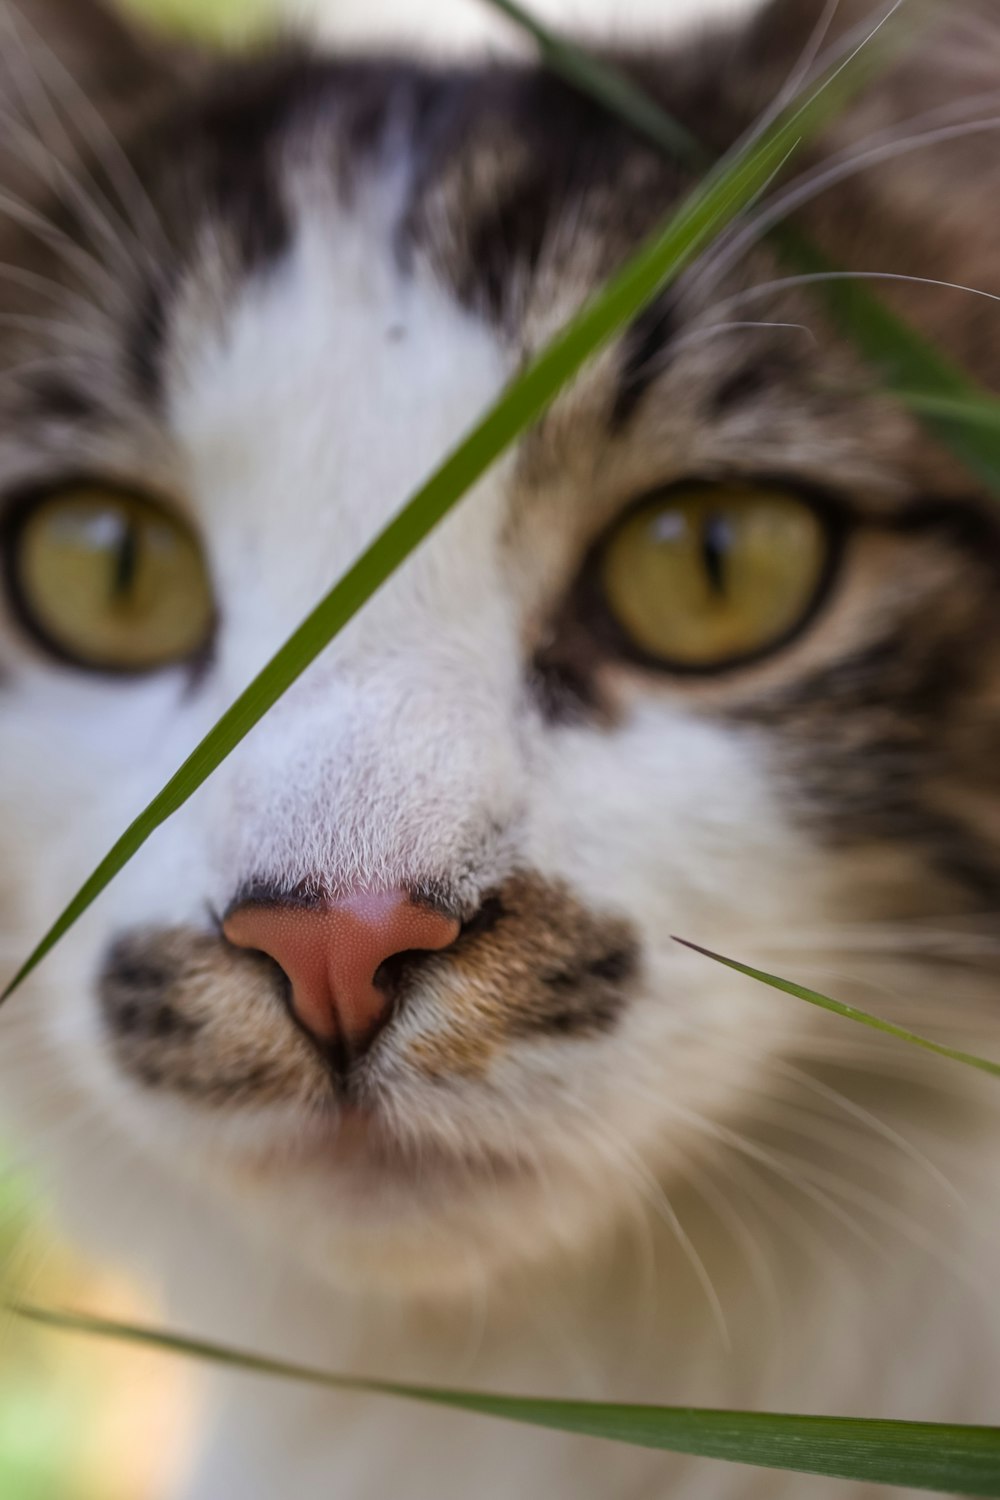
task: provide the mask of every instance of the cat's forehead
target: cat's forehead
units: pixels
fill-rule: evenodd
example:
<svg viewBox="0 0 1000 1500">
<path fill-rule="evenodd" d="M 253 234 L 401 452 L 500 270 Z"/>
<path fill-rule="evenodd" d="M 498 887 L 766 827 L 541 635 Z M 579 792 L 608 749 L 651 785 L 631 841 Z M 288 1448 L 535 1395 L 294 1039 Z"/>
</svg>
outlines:
<svg viewBox="0 0 1000 1500">
<path fill-rule="evenodd" d="M 283 485 L 291 501 L 296 465 L 336 473 L 331 500 L 349 477 L 353 513 L 370 525 L 433 466 L 516 372 L 588 297 L 685 190 L 682 172 L 548 74 L 511 68 L 445 72 L 359 62 L 349 64 L 289 63 L 223 86 L 172 124 L 167 157 L 159 154 L 161 210 L 184 244 L 176 264 L 159 284 L 152 317 L 147 289 L 132 317 L 131 350 L 149 402 L 160 405 L 205 458 L 239 447 L 259 473 L 288 459 Z M 851 388 L 853 425 L 836 425 L 829 355 L 809 328 L 785 320 L 735 321 L 714 310 L 733 289 L 690 274 L 591 363 L 524 446 L 519 457 L 520 495 L 573 489 L 578 511 L 588 495 L 598 508 L 685 474 L 782 470 L 824 483 L 839 470 L 846 485 L 877 476 L 879 455 L 860 419 L 857 388 Z M 766 280 L 774 266 L 766 251 L 740 268 L 738 288 Z M 295 432 L 294 449 L 285 455 L 280 435 Z M 779 393 L 763 424 L 760 409 Z"/>
<path fill-rule="evenodd" d="M 310 230 L 344 244 L 335 248 L 325 271 L 337 277 L 340 307 L 351 298 L 370 315 L 423 270 L 522 359 L 618 262 L 682 191 L 684 177 L 678 168 L 550 74 L 513 67 L 438 70 L 365 61 L 288 60 L 243 70 L 228 68 L 194 100 L 180 104 L 136 150 L 175 248 L 175 261 L 141 307 L 133 351 L 152 392 L 158 378 L 162 340 L 173 328 L 179 292 L 200 281 L 207 294 L 199 312 L 224 318 L 226 297 L 243 300 L 247 282 L 273 274 Z"/>
<path fill-rule="evenodd" d="M 163 406 L 187 470 L 183 482 L 196 506 L 224 519 L 243 519 L 251 506 L 286 536 L 290 528 L 309 540 L 313 558 L 331 533 L 342 559 L 358 551 L 389 512 L 401 503 L 495 397 L 514 368 L 508 351 L 489 326 L 466 311 L 424 267 L 401 276 L 392 245 L 393 188 L 376 180 L 361 200 L 346 207 L 329 194 L 312 198 L 289 183 L 290 243 L 278 262 L 225 288 L 222 306 L 211 311 L 213 273 L 210 254 L 177 296 L 161 347 Z"/>
<path fill-rule="evenodd" d="M 446 448 L 510 375 L 526 363 L 681 199 L 695 177 L 550 73 L 511 65 L 436 69 L 410 64 L 292 59 L 226 72 L 171 115 L 152 139 L 146 176 L 177 252 L 174 263 L 138 292 L 131 316 L 129 356 L 152 402 L 164 377 L 174 391 L 194 390 L 226 356 L 234 401 L 255 381 L 274 386 L 273 399 L 294 404 L 305 380 L 314 406 L 323 393 L 341 405 L 330 421 L 359 434 L 351 404 L 378 405 L 386 433 L 393 427 L 392 402 Z M 627 466 L 612 482 L 635 490 L 692 472 L 787 472 L 801 480 L 880 488 L 907 433 L 864 399 L 871 381 L 807 302 L 770 285 L 783 271 L 767 246 L 758 246 L 718 277 L 698 262 L 590 366 L 542 426 L 531 459 L 536 478 L 567 472 L 592 488 L 594 462 Z M 687 111 L 713 64 L 711 51 L 694 49 L 658 81 Z M 433 442 L 420 455 L 433 462 Z"/>
<path fill-rule="evenodd" d="M 181 97 L 127 146 L 152 212 L 139 216 L 137 243 L 125 246 L 68 358 L 18 384 L 15 395 L 44 430 L 32 432 L 30 462 L 51 443 L 103 471 L 134 481 L 136 472 L 198 503 L 214 487 L 224 449 L 231 481 L 249 468 L 284 499 L 342 496 L 348 474 L 353 513 L 371 526 L 423 476 L 500 390 L 678 200 L 691 180 L 684 170 L 547 72 L 513 66 L 444 69 L 362 60 L 336 61 L 290 56 L 266 63 L 228 64 Z M 591 365 L 522 447 L 519 494 L 592 496 L 599 511 L 675 478 L 755 473 L 889 494 L 900 487 L 896 461 L 911 445 L 912 427 L 869 396 L 870 378 L 818 320 L 815 307 L 766 288 L 780 271 L 765 247 L 743 257 L 721 281 L 696 264 Z M 660 67 L 658 86 L 689 116 L 711 83 L 712 51 L 696 50 Z M 82 244 L 95 232 L 73 196 L 59 210 Z M 194 454 L 203 474 L 192 487 L 185 468 Z"/>
</svg>

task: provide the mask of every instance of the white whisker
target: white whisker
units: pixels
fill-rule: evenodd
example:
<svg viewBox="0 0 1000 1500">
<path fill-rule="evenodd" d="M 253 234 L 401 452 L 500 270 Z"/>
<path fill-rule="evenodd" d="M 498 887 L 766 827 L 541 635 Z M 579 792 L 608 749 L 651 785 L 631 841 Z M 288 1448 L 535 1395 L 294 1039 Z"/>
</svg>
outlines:
<svg viewBox="0 0 1000 1500">
<path fill-rule="evenodd" d="M 1000 296 L 970 285 L 936 278 L 877 271 L 842 271 L 838 270 L 786 276 L 762 283 L 726 298 L 712 308 L 713 313 L 723 313 L 736 310 L 751 301 L 767 297 L 779 292 L 831 282 L 878 282 L 920 285 L 971 295 L 992 302 L 1000 302 Z M 768 324 L 742 323 L 737 322 L 711 326 L 734 327 L 770 326 Z M 670 348 L 683 347 L 684 340 L 677 340 Z M 772 326 L 798 327 L 803 325 L 778 323 Z"/>
<path fill-rule="evenodd" d="M 67 263 L 75 266 L 92 287 L 102 286 L 105 294 L 118 295 L 119 288 L 111 273 L 98 258 L 29 204 L 9 192 L 0 191 L 0 214 L 4 214 L 36 238 L 49 246 Z"/>
<path fill-rule="evenodd" d="M 88 347 L 92 342 L 90 331 L 79 323 L 62 321 L 39 315 L 28 313 L 0 312 L 0 327 L 16 331 L 38 333 L 47 337 L 59 338 L 82 347 Z"/>
<path fill-rule="evenodd" d="M 696 1170 L 694 1162 L 680 1169 L 680 1174 L 696 1196 L 700 1197 L 730 1237 L 746 1262 L 751 1280 L 763 1302 L 770 1320 L 776 1326 L 782 1326 L 784 1307 L 771 1262 L 766 1251 L 734 1204 L 732 1198 L 721 1192 L 710 1176 L 706 1165 L 702 1160 Z"/>
<path fill-rule="evenodd" d="M 695 273 L 698 285 L 707 280 L 717 282 L 750 248 L 779 223 L 834 186 L 872 168 L 916 151 L 977 135 L 995 132 L 1000 126 L 1000 115 L 941 128 L 861 152 L 833 165 L 828 165 L 799 179 L 774 198 L 755 216 L 742 221 L 742 227 L 723 245 L 701 262 Z"/>
<path fill-rule="evenodd" d="M 774 329 L 800 332 L 814 345 L 818 346 L 818 341 L 814 333 L 807 325 L 793 322 L 740 320 L 714 323 L 704 327 L 698 327 L 688 334 L 671 341 L 664 354 L 665 362 L 673 358 L 680 350 L 706 341 L 721 334 L 735 330 L 758 329 Z"/>
<path fill-rule="evenodd" d="M 961 1208 L 967 1208 L 967 1201 L 935 1163 L 896 1130 L 874 1114 L 844 1094 L 793 1064 L 782 1059 L 775 1058 L 770 1062 L 773 1069 L 808 1091 L 822 1098 L 897 1149 L 932 1179 Z"/>
<path fill-rule="evenodd" d="M 69 309 L 75 308 L 83 315 L 91 315 L 95 310 L 95 304 L 55 278 L 46 276 L 22 266 L 6 263 L 0 263 L 0 279 L 45 297 Z"/>
<path fill-rule="evenodd" d="M 82 220 L 89 226 L 96 249 L 99 238 L 114 261 L 129 263 L 121 233 L 84 188 L 79 175 L 46 145 L 42 137 L 22 122 L 8 110 L 0 110 L 0 119 L 3 123 L 9 146 L 14 139 L 20 144 L 23 161 L 36 167 L 41 181 L 47 184 L 56 194 L 64 194 L 67 202 L 75 205 L 80 212 Z"/>
<path fill-rule="evenodd" d="M 726 1349 L 731 1349 L 731 1339 L 724 1311 L 716 1289 L 703 1260 L 683 1226 L 662 1185 L 630 1144 L 616 1134 L 609 1132 L 607 1122 L 581 1100 L 575 1099 L 573 1103 L 574 1109 L 591 1117 L 598 1126 L 598 1137 L 607 1149 L 612 1150 L 618 1165 L 627 1175 L 657 1214 L 671 1230 L 702 1288 Z"/>
<path fill-rule="evenodd" d="M 56 80 L 62 91 L 61 102 L 78 130 L 82 141 L 90 147 L 114 186 L 122 206 L 129 215 L 136 243 L 143 244 L 143 234 L 150 234 L 160 252 L 170 256 L 172 249 L 162 221 L 147 191 L 120 141 L 92 100 L 24 15 L 19 12 L 14 34 L 22 54 L 28 62 L 43 94 L 48 100 L 52 119 L 59 123 L 41 75 L 42 67 L 48 71 L 50 88 Z M 33 51 L 29 52 L 19 30 L 31 36 Z M 70 111 L 70 100 L 76 108 Z"/>
<path fill-rule="evenodd" d="M 827 0 L 800 55 L 789 74 L 783 87 L 779 90 L 769 111 L 765 112 L 762 123 L 765 128 L 784 111 L 790 102 L 802 93 L 807 86 L 839 8 L 840 0 Z"/>
</svg>

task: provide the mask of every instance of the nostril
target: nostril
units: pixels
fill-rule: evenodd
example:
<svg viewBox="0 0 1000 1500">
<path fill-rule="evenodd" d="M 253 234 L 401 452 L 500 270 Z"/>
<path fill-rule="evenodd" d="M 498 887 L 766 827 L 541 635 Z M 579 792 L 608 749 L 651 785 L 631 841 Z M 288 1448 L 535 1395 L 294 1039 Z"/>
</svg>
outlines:
<svg viewBox="0 0 1000 1500">
<path fill-rule="evenodd" d="M 420 972 L 439 950 L 424 948 L 410 948 L 389 956 L 382 961 L 373 976 L 373 985 L 385 996 L 388 1006 L 394 1006 L 408 987 L 414 982 Z M 457 938 L 464 928 L 455 933 Z"/>
<path fill-rule="evenodd" d="M 460 934 L 459 920 L 411 900 L 403 891 L 359 893 L 341 901 L 313 905 L 247 902 L 230 911 L 223 922 L 223 933 L 234 946 L 258 950 L 273 960 L 288 979 L 293 1010 L 298 1020 L 321 1041 L 345 1043 L 352 1052 L 363 1051 L 389 1018 L 392 962 L 450 946 Z"/>
</svg>

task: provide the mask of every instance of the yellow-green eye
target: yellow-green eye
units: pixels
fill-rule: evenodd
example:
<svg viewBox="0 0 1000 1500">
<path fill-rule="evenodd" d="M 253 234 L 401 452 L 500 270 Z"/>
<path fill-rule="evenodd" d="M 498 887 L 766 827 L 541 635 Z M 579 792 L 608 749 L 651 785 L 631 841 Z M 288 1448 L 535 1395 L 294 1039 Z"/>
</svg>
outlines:
<svg viewBox="0 0 1000 1500">
<path fill-rule="evenodd" d="M 44 496 L 22 512 L 15 525 L 9 567 L 15 600 L 26 623 L 53 652 L 77 665 L 110 671 L 145 672 L 190 660 L 209 642 L 214 614 L 213 594 L 199 543 L 190 528 L 163 506 L 133 494 L 94 486 L 82 486 Z"/>
<path fill-rule="evenodd" d="M 604 546 L 600 561 L 601 583 L 607 607 L 633 648 L 667 667 L 683 671 L 713 671 L 762 654 L 792 634 L 813 608 L 830 570 L 831 544 L 829 528 L 813 505 L 781 489 L 708 485 L 676 488 L 653 498 L 630 513 L 613 531 Z"/>
</svg>

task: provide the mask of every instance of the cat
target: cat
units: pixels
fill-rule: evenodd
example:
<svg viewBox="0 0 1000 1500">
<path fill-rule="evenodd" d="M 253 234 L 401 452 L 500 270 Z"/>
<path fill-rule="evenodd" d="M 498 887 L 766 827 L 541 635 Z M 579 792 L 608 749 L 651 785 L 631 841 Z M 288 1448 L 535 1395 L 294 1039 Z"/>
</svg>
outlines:
<svg viewBox="0 0 1000 1500">
<path fill-rule="evenodd" d="M 534 1394 L 963 1421 L 991 1420 L 999 1373 L 995 1082 L 779 994 L 671 940 L 676 935 L 993 1057 L 1000 855 L 1000 538 L 990 487 L 898 402 L 766 231 L 788 213 L 839 267 L 896 278 L 869 287 L 988 389 L 1000 383 L 994 231 L 1000 31 L 991 5 L 943 4 L 780 181 L 597 357 L 382 589 L 48 956 L 0 1015 L 0 1094 L 8 1133 L 83 1244 L 158 1279 L 170 1327 L 337 1371 Z M 0 76 L 2 631 L 3 951 L 12 972 L 112 841 L 323 593 L 509 381 L 699 178 L 530 61 L 447 63 L 334 54 L 287 39 L 234 58 L 158 41 L 89 0 L 4 0 Z M 666 1455 L 358 1395 L 337 1396 L 235 1374 L 214 1378 L 185 1500 L 663 1499 L 859 1500 L 875 1487 Z M 773 0 L 758 11 L 614 59 L 714 154 L 721 154 L 805 80 L 864 40 L 884 13 L 856 0 Z"/>
</svg>

